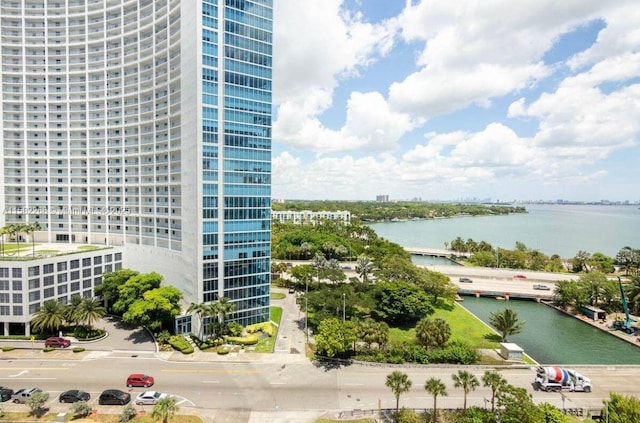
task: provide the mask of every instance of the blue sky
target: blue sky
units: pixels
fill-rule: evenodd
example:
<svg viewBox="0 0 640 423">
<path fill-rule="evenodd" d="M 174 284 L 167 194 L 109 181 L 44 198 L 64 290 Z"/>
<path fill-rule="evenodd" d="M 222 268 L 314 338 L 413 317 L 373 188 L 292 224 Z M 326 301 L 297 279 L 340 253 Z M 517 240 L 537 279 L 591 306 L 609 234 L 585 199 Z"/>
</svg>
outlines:
<svg viewBox="0 0 640 423">
<path fill-rule="evenodd" d="M 484 0 L 480 2 L 467 0 L 275 0 L 274 53 L 273 198 L 367 200 L 386 193 L 391 199 L 458 200 L 477 198 L 504 201 L 525 200 L 638 201 L 640 109 L 640 12 L 634 0 L 607 2 L 599 0 Z"/>
</svg>

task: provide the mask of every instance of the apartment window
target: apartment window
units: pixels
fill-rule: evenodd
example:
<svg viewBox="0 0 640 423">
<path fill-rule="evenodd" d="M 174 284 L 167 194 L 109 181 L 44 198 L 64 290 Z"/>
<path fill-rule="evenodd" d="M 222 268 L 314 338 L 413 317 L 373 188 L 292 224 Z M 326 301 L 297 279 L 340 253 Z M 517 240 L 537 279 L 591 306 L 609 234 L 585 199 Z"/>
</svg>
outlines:
<svg viewBox="0 0 640 423">
<path fill-rule="evenodd" d="M 10 313 L 10 306 L 6 305 L 8 306 L 0 306 L 0 315 L 7 315 L 7 317 Z"/>
<path fill-rule="evenodd" d="M 52 298 L 55 294 L 55 289 L 52 287 L 48 288 L 45 288 L 43 291 L 43 295 L 45 299 Z"/>
<path fill-rule="evenodd" d="M 57 268 L 58 272 L 67 270 L 67 262 L 60 262 L 57 264 Z"/>
<path fill-rule="evenodd" d="M 15 291 L 21 291 L 22 289 L 22 281 L 17 280 L 13 280 L 15 281 L 12 281 L 12 289 Z"/>
<path fill-rule="evenodd" d="M 13 306 L 13 315 L 16 316 L 22 316 L 23 314 L 23 307 L 21 306 Z"/>
<path fill-rule="evenodd" d="M 22 303 L 23 299 L 23 297 L 21 293 L 14 293 L 13 296 L 13 303 Z"/>
<path fill-rule="evenodd" d="M 67 274 L 65 273 L 61 273 L 63 274 L 58 274 L 57 281 L 58 279 L 58 283 L 62 283 L 67 281 Z"/>
<path fill-rule="evenodd" d="M 3 277 L 8 278 L 9 276 L 9 268 L 0 268 L 0 277 Z"/>
<path fill-rule="evenodd" d="M 39 274 L 40 269 L 39 266 L 33 266 L 28 268 L 28 276 L 30 277 L 34 276 L 38 276 Z"/>
<path fill-rule="evenodd" d="M 76 269 L 79 268 L 79 260 L 75 259 L 77 260 L 71 260 L 70 264 L 70 268 L 72 269 Z"/>
<path fill-rule="evenodd" d="M 78 271 L 72 271 L 71 273 L 70 280 L 76 280 L 80 279 L 80 272 Z"/>
<path fill-rule="evenodd" d="M 50 276 L 45 276 L 43 279 L 43 286 L 50 286 L 54 284 L 54 276 L 52 275 Z"/>
<path fill-rule="evenodd" d="M 34 291 L 29 293 L 29 302 L 39 301 L 40 299 L 40 291 Z"/>
<path fill-rule="evenodd" d="M 29 289 L 36 289 L 40 287 L 40 280 L 38 279 L 32 279 L 28 281 L 29 287 Z"/>
<path fill-rule="evenodd" d="M 9 281 L 7 280 L 0 280 L 0 291 L 8 291 L 9 289 Z"/>
<path fill-rule="evenodd" d="M 21 278 L 22 276 L 22 269 L 20 268 L 12 268 L 12 277 L 15 278 Z"/>
<path fill-rule="evenodd" d="M 68 287 L 67 285 L 59 285 L 58 288 L 58 295 L 65 294 L 67 293 Z"/>
<path fill-rule="evenodd" d="M 84 258 L 82 263 L 84 268 L 85 267 L 91 266 L 91 258 Z"/>
<path fill-rule="evenodd" d="M 54 265 L 52 264 L 45 264 L 43 267 L 43 274 L 47 274 L 55 272 L 54 271 Z"/>
</svg>

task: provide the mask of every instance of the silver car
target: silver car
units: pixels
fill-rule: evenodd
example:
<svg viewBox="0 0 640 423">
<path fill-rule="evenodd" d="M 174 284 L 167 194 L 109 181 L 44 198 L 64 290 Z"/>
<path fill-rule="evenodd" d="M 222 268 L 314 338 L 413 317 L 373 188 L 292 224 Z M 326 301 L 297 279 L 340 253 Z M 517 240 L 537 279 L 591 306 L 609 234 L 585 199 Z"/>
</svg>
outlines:
<svg viewBox="0 0 640 423">
<path fill-rule="evenodd" d="M 17 391 L 12 395 L 11 400 L 15 403 L 20 403 L 24 404 L 28 398 L 30 398 L 34 393 L 38 392 L 42 392 L 42 390 L 38 388 L 24 388 Z"/>
<path fill-rule="evenodd" d="M 168 397 L 168 394 L 155 391 L 146 391 L 138 395 L 135 400 L 135 404 L 140 405 L 154 405 L 160 400 Z"/>
</svg>

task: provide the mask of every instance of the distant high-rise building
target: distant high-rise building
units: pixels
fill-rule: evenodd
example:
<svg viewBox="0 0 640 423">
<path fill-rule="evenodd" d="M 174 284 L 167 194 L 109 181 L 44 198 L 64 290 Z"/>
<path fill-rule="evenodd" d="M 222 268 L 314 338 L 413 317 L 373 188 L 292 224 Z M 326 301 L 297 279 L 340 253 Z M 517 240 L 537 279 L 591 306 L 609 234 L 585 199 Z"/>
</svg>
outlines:
<svg viewBox="0 0 640 423">
<path fill-rule="evenodd" d="M 120 246 L 124 266 L 143 271 L 156 271 L 184 292 L 186 302 L 209 302 L 225 296 L 237 306 L 229 318 L 247 324 L 269 319 L 271 184 L 272 56 L 273 0 L 3 0 L 1 5 L 2 145 L 0 207 L 16 212 L 0 215 L 0 225 L 39 223 L 42 229 L 34 234 L 37 242 L 98 244 Z M 10 317 L 16 321 L 28 321 L 31 313 L 50 297 L 66 301 L 74 292 L 66 288 L 27 296 L 27 283 L 20 289 L 30 313 Z M 179 330 L 189 332 L 189 316 L 181 320 Z M 92 296 L 93 281 L 83 293 Z"/>
<path fill-rule="evenodd" d="M 376 198 L 376 202 L 389 202 L 389 195 L 377 195 Z"/>
</svg>

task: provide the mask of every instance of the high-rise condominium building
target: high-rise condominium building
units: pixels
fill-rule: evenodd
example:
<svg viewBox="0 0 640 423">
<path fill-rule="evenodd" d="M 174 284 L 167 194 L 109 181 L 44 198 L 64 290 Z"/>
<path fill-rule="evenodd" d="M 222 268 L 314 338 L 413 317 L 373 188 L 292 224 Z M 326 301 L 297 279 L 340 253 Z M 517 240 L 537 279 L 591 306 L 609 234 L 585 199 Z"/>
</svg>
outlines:
<svg viewBox="0 0 640 423">
<path fill-rule="evenodd" d="M 111 246 L 122 253 L 122 265 L 143 272 L 156 271 L 184 293 L 186 302 L 209 302 L 225 296 L 237 305 L 230 318 L 245 324 L 266 320 L 269 316 L 272 44 L 272 0 L 2 0 L 0 7 L 2 98 L 0 185 L 0 226 L 38 223 L 41 229 L 34 232 L 36 242 Z M 0 309 L 0 321 L 27 321 L 45 300 L 53 298 L 65 302 L 74 294 L 66 277 L 55 278 L 46 294 L 39 262 L 35 260 L 20 284 L 14 284 L 7 264 L 6 286 L 0 261 L 0 302 L 7 300 L 7 308 Z M 90 275 L 75 294 L 92 295 L 92 288 L 102 280 L 92 265 Z M 11 312 L 17 303 L 30 311 L 14 317 Z M 178 330 L 189 331 L 189 319 L 180 320 Z"/>
</svg>

